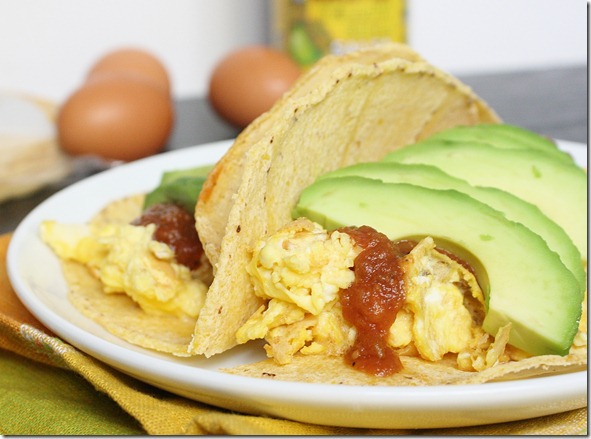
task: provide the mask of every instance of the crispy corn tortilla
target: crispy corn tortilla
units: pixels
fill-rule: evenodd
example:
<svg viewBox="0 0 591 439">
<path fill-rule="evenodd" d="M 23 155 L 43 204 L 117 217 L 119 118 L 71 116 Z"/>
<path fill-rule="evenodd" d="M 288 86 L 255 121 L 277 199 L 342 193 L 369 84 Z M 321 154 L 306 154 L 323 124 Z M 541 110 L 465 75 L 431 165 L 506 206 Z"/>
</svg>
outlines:
<svg viewBox="0 0 591 439">
<path fill-rule="evenodd" d="M 416 357 L 402 356 L 403 370 L 390 376 L 384 377 L 373 376 L 349 367 L 340 357 L 319 355 L 299 356 L 294 357 L 292 362 L 286 365 L 279 365 L 271 359 L 252 364 L 223 369 L 227 373 L 258 378 L 315 383 L 357 385 L 416 386 L 461 384 L 479 384 L 488 382 L 530 378 L 562 373 L 581 371 L 586 369 L 586 353 L 578 352 L 565 357 L 550 355 L 526 358 L 522 360 L 499 364 L 480 372 L 459 371 L 454 358 L 446 358 L 437 362 L 432 362 Z"/>
<path fill-rule="evenodd" d="M 105 206 L 91 219 L 90 223 L 97 225 L 104 225 L 108 223 L 112 223 L 125 224 L 129 223 L 141 215 L 145 195 L 137 195 L 115 200 L 109 203 Z"/>
<path fill-rule="evenodd" d="M 84 265 L 70 261 L 62 261 L 64 275 L 69 287 L 68 299 L 82 313 L 89 318 L 98 323 L 115 336 L 135 345 L 179 356 L 188 356 L 187 347 L 191 340 L 196 319 L 187 318 L 183 319 L 172 315 L 153 315 L 145 313 L 130 297 L 124 294 L 105 294 L 101 283 L 90 272 Z M 144 195 L 138 195 L 114 201 L 109 204 L 92 219 L 91 223 L 101 225 L 108 223 L 129 223 L 141 214 Z"/>
<path fill-rule="evenodd" d="M 87 268 L 81 264 L 65 260 L 62 264 L 65 278 L 69 286 L 69 300 L 81 313 L 99 324 L 112 334 L 134 345 L 180 356 L 187 356 L 187 346 L 190 341 L 195 323 L 195 319 L 184 319 L 171 315 L 151 315 L 146 313 L 125 294 L 105 294 L 101 282 L 91 275 Z"/>
<path fill-rule="evenodd" d="M 377 62 L 389 60 L 395 57 L 412 62 L 424 61 L 418 54 L 405 45 L 399 44 L 388 45 L 388 50 L 377 50 L 352 52 L 343 56 L 327 56 L 321 59 L 304 75 L 294 84 L 288 94 L 278 101 L 273 112 L 267 112 L 247 126 L 236 139 L 232 147 L 224 157 L 218 161 L 203 186 L 196 211 L 196 221 L 208 260 L 215 266 L 219 257 L 221 242 L 224 235 L 230 209 L 233 203 L 233 196 L 236 192 L 241 181 L 245 152 L 250 146 L 265 138 L 273 127 L 279 108 L 290 106 L 294 100 L 302 99 L 314 92 L 319 83 L 328 80 L 335 69 L 341 66 L 346 66 L 357 60 L 361 62 Z"/>
<path fill-rule="evenodd" d="M 324 59 L 301 79 L 270 111 L 259 118 L 240 135 L 228 153 L 210 174 L 196 208 L 196 226 L 207 254 L 213 262 L 215 276 L 195 328 L 194 336 L 189 348 L 191 353 L 209 356 L 222 352 L 236 345 L 235 332 L 262 303 L 256 296 L 245 268 L 254 242 L 267 234 L 277 230 L 290 220 L 290 213 L 302 189 L 313 182 L 321 174 L 354 163 L 379 160 L 391 150 L 417 141 L 450 126 L 500 122 L 498 116 L 464 84 L 424 61 L 405 46 L 388 44 L 343 57 L 330 56 Z"/>
</svg>

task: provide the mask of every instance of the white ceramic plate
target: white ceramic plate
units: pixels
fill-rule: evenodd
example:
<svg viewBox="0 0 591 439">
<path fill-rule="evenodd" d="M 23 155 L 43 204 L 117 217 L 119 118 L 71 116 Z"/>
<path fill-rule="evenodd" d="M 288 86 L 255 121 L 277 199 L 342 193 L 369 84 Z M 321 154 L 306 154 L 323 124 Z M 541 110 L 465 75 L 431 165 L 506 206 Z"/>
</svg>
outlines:
<svg viewBox="0 0 591 439">
<path fill-rule="evenodd" d="M 57 259 L 38 237 L 38 229 L 41 221 L 52 218 L 65 223 L 83 223 L 108 202 L 127 195 L 149 190 L 156 186 L 163 171 L 208 164 L 218 160 L 231 142 L 225 141 L 170 152 L 108 170 L 68 187 L 42 203 L 27 216 L 14 233 L 8 252 L 8 268 L 11 281 L 18 295 L 28 309 L 43 323 L 62 338 L 86 353 L 142 381 L 192 399 L 245 413 L 262 414 L 317 424 L 365 428 L 432 428 L 476 425 L 523 419 L 561 412 L 586 406 L 587 377 L 585 372 L 508 382 L 474 385 L 418 387 L 354 386 L 305 384 L 241 377 L 218 372 L 218 368 L 251 362 L 262 358 L 262 350 L 244 346 L 210 359 L 182 359 L 160 354 L 125 343 L 79 313 L 67 300 L 67 289 Z M 573 154 L 579 163 L 586 164 L 586 145 L 560 141 L 561 147 Z"/>
</svg>

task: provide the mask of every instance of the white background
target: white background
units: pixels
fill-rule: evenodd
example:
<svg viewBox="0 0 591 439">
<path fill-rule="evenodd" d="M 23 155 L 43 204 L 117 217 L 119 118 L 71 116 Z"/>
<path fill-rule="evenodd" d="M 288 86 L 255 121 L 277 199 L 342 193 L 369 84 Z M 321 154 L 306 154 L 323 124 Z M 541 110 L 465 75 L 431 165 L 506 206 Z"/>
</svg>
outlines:
<svg viewBox="0 0 591 439">
<path fill-rule="evenodd" d="M 108 49 L 131 45 L 142 47 L 155 53 L 166 65 L 171 75 L 174 95 L 179 98 L 202 96 L 206 93 L 210 73 L 218 60 L 230 50 L 247 44 L 267 41 L 269 17 L 266 0 L 0 0 L 0 90 L 23 92 L 58 101 L 66 97 L 81 84 L 90 65 Z M 583 0 L 408 0 L 408 43 L 434 64 L 454 74 L 478 73 L 587 64 L 587 2 Z"/>
</svg>

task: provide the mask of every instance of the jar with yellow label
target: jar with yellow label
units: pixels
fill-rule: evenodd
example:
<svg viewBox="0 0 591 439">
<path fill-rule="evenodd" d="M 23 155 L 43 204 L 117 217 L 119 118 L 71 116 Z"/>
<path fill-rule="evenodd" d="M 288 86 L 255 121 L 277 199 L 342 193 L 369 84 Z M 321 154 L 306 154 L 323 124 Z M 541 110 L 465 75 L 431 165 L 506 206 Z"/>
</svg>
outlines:
<svg viewBox="0 0 591 439">
<path fill-rule="evenodd" d="M 302 67 L 308 67 L 325 54 L 342 54 L 369 45 L 385 41 L 406 42 L 406 0 L 271 0 L 273 22 L 271 31 L 273 44 L 285 51 Z"/>
</svg>

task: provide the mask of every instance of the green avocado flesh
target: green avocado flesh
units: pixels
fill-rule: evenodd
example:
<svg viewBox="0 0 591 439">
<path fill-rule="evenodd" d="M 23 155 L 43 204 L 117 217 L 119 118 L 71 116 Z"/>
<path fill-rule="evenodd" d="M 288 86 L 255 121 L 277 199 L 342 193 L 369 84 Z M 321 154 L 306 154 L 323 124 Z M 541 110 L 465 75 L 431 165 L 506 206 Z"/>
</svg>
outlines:
<svg viewBox="0 0 591 439">
<path fill-rule="evenodd" d="M 305 189 L 292 213 L 293 218 L 306 217 L 331 230 L 343 226 L 368 225 L 385 234 L 392 240 L 432 236 L 438 245 L 445 248 L 447 243 L 453 243 L 455 248 L 448 248 L 474 267 L 487 301 L 487 311 L 483 326 L 484 330 L 493 335 L 505 324 L 513 323 L 509 343 L 534 355 L 550 354 L 567 355 L 577 330 L 581 311 L 582 296 L 576 279 L 541 237 L 521 224 L 507 219 L 502 213 L 457 190 L 438 190 L 405 183 L 386 183 L 379 180 L 353 176 L 321 178 Z M 465 250 L 458 254 L 457 248 Z"/>
<path fill-rule="evenodd" d="M 572 157 L 567 153 L 560 150 L 554 142 L 538 134 L 516 126 L 505 124 L 478 124 L 480 125 L 463 126 L 459 126 L 448 129 L 429 137 L 429 141 L 475 142 L 480 143 L 485 143 L 495 147 L 514 149 L 525 149 L 540 150 L 545 152 L 564 162 L 570 163 L 574 163 Z"/>
<path fill-rule="evenodd" d="M 211 166 L 205 166 L 193 168 L 164 172 L 158 187 L 146 195 L 143 207 L 143 211 L 156 204 L 169 203 L 177 204 L 190 212 L 194 212 L 197 199 Z"/>
<path fill-rule="evenodd" d="M 353 165 L 325 174 L 320 178 L 330 178 L 346 176 L 357 176 L 375 179 L 388 183 L 407 183 L 434 189 L 452 189 L 464 193 L 481 202 L 503 213 L 509 220 L 521 223 L 545 240 L 550 249 L 558 253 L 564 265 L 568 268 L 579 283 L 581 294 L 586 290 L 586 275 L 582 262 L 580 253 L 564 230 L 540 211 L 537 207 L 505 191 L 489 187 L 478 187 L 470 185 L 465 181 L 451 176 L 433 166 L 418 164 L 407 164 L 392 162 L 373 162 Z"/>
<path fill-rule="evenodd" d="M 539 150 L 525 150 L 501 149 L 482 144 L 451 143 L 438 144 L 425 141 L 389 153 L 383 161 L 432 165 L 451 175 L 466 181 L 471 185 L 492 187 L 506 191 L 536 206 L 546 215 L 564 229 L 579 251 L 585 262 L 587 257 L 587 183 L 586 174 L 578 165 L 561 162 Z"/>
</svg>

